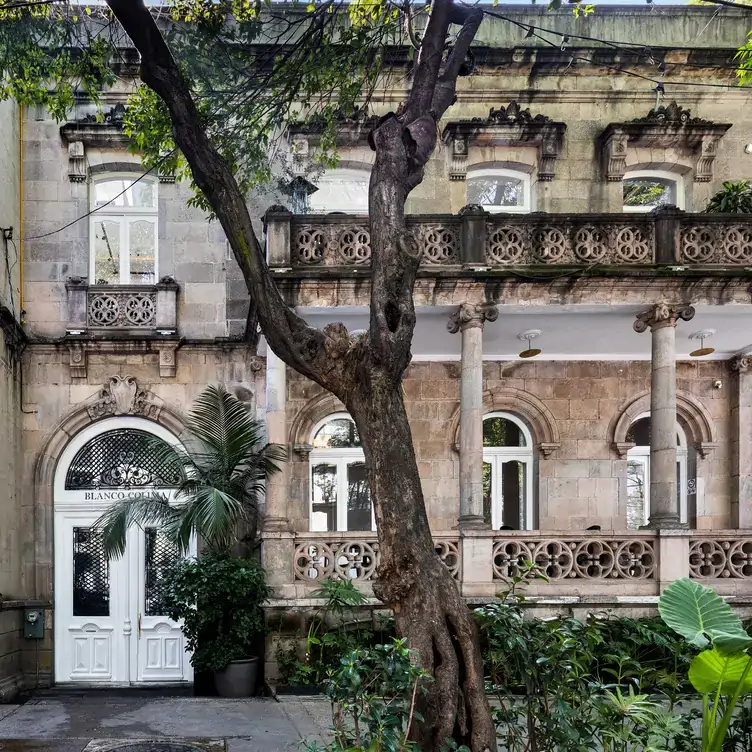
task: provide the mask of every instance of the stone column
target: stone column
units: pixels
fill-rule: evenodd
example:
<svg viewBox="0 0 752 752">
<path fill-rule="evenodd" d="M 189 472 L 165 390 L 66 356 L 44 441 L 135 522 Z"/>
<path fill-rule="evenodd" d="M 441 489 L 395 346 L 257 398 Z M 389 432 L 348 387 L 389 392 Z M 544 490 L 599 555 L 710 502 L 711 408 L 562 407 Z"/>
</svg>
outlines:
<svg viewBox="0 0 752 752">
<path fill-rule="evenodd" d="M 731 446 L 732 472 L 731 515 L 730 524 L 737 529 L 752 529 L 752 353 L 735 358 L 731 361 L 732 375 L 731 420 Z"/>
<path fill-rule="evenodd" d="M 482 393 L 483 365 L 482 334 L 485 321 L 494 321 L 498 316 L 498 310 L 493 304 L 462 304 L 458 312 L 451 315 L 448 328 L 451 333 L 461 332 L 460 434 L 459 445 L 460 467 L 460 529 L 484 527 L 482 477 L 483 447 L 482 430 L 483 408 Z"/>
<path fill-rule="evenodd" d="M 266 506 L 263 524 L 263 534 L 262 561 L 267 573 L 268 582 L 277 592 L 280 597 L 288 593 L 284 592 L 293 585 L 293 559 L 294 535 L 290 530 L 287 505 L 288 493 L 288 473 L 289 451 L 287 437 L 286 414 L 286 364 L 273 353 L 267 345 L 266 366 L 266 415 L 267 441 L 284 447 L 288 458 L 280 466 L 280 472 L 274 474 L 267 480 L 266 495 Z"/>
<path fill-rule="evenodd" d="M 656 529 L 667 529 L 680 527 L 676 474 L 677 455 L 676 366 L 675 327 L 679 319 L 690 320 L 696 311 L 690 306 L 673 305 L 661 302 L 638 316 L 633 328 L 640 334 L 650 328 L 652 335 L 651 401 L 650 490 L 650 513 L 648 527 Z"/>
</svg>

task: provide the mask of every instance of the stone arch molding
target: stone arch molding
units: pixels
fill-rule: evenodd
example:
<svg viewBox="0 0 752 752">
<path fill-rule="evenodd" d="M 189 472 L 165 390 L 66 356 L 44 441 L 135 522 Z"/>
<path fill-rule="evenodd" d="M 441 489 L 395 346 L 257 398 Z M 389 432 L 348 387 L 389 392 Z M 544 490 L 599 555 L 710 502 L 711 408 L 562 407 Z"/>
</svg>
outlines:
<svg viewBox="0 0 752 752">
<path fill-rule="evenodd" d="M 348 412 L 343 403 L 331 393 L 324 392 L 310 399 L 294 418 L 289 430 L 289 441 L 294 451 L 303 456 L 307 455 L 312 449 L 310 442 L 312 432 L 316 424 L 331 414 L 341 412 Z"/>
<path fill-rule="evenodd" d="M 548 458 L 552 453 L 560 447 L 561 443 L 555 418 L 542 401 L 528 392 L 513 387 L 501 387 L 490 390 L 486 390 L 483 395 L 483 408 L 484 414 L 495 412 L 507 412 L 517 415 L 526 421 L 531 430 L 536 448 L 544 458 Z M 458 452 L 459 446 L 459 434 L 460 410 L 458 406 L 450 422 L 450 435 L 453 440 L 453 448 Z"/>
<path fill-rule="evenodd" d="M 34 468 L 33 504 L 34 508 L 34 574 L 35 597 L 47 601 L 52 600 L 53 588 L 53 540 L 54 480 L 58 462 L 69 442 L 84 429 L 95 423 L 112 417 L 125 416 L 139 417 L 158 424 L 167 430 L 185 445 L 187 430 L 182 416 L 167 406 L 158 396 L 147 389 L 141 388 L 133 376 L 112 376 L 97 393 L 74 407 L 58 424 L 48 437 L 37 458 Z"/>
<path fill-rule="evenodd" d="M 714 422 L 709 412 L 701 402 L 693 395 L 685 391 L 678 390 L 676 399 L 677 405 L 677 417 L 684 425 L 688 431 L 693 445 L 702 458 L 709 457 L 717 446 L 717 433 Z M 613 445 L 620 457 L 624 458 L 635 443 L 627 442 L 627 434 L 631 426 L 640 416 L 650 412 L 650 391 L 645 391 L 637 396 L 626 406 L 617 419 L 613 433 Z"/>
</svg>

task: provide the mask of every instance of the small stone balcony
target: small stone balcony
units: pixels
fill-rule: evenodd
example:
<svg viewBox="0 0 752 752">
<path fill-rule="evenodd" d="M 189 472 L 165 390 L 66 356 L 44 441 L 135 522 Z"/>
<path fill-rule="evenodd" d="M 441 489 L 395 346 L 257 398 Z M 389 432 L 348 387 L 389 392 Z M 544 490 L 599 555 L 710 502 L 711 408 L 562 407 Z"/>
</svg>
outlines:
<svg viewBox="0 0 752 752">
<path fill-rule="evenodd" d="M 533 265 L 581 267 L 609 266 L 648 267 L 654 265 L 709 267 L 752 267 L 752 217 L 741 215 L 715 215 L 686 213 L 673 207 L 665 207 L 650 213 L 590 214 L 490 214 L 478 207 L 468 206 L 458 215 L 417 215 L 408 217 L 408 223 L 421 251 L 424 271 L 468 268 L 481 271 Z M 368 217 L 336 214 L 328 215 L 295 215 L 274 206 L 266 215 L 268 262 L 272 268 L 290 270 L 368 267 L 371 259 L 370 231 Z"/>
<path fill-rule="evenodd" d="M 178 284 L 170 277 L 165 277 L 157 285 L 89 285 L 85 278 L 70 278 L 66 284 L 68 307 L 68 321 L 65 332 L 69 335 L 81 335 L 92 334 L 130 336 L 158 335 L 163 336 L 174 336 L 177 331 L 177 302 Z"/>
</svg>

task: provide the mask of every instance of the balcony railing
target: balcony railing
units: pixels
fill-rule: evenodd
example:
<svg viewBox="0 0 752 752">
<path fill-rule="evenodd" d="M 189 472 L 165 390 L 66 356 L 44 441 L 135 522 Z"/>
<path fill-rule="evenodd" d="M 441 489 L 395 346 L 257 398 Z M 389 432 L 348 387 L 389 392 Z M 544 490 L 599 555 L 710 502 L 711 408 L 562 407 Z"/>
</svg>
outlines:
<svg viewBox="0 0 752 752">
<path fill-rule="evenodd" d="M 527 593 L 544 597 L 656 597 L 666 584 L 680 577 L 702 579 L 723 594 L 752 596 L 752 531 L 675 531 L 565 532 L 476 530 L 461 534 L 456 531 L 433 534 L 436 550 L 466 596 L 477 598 L 492 597 L 507 588 L 510 580 L 521 572 L 525 562 L 534 562 L 549 581 L 532 583 Z M 370 591 L 380 560 L 379 544 L 375 533 L 299 533 L 290 541 L 296 597 L 305 597 L 325 579 L 350 580 Z"/>
<path fill-rule="evenodd" d="M 68 304 L 68 319 L 67 330 L 69 334 L 105 333 L 174 335 L 177 330 L 177 298 L 178 286 L 172 278 L 165 277 L 157 285 L 88 285 L 84 278 L 71 278 L 66 284 Z"/>
<path fill-rule="evenodd" d="M 537 213 L 524 215 L 491 214 L 469 206 L 461 215 L 424 215 L 407 217 L 412 243 L 420 254 L 424 268 L 469 266 L 496 267 L 527 265 L 550 265 L 571 266 L 610 265 L 646 266 L 652 264 L 737 266 L 752 266 L 752 216 L 688 214 L 670 207 L 647 214 L 589 214 L 569 215 Z M 367 217 L 343 215 L 293 215 L 288 212 L 276 211 L 267 213 L 267 251 L 269 263 L 277 268 L 367 267 L 371 260 L 370 225 Z"/>
</svg>

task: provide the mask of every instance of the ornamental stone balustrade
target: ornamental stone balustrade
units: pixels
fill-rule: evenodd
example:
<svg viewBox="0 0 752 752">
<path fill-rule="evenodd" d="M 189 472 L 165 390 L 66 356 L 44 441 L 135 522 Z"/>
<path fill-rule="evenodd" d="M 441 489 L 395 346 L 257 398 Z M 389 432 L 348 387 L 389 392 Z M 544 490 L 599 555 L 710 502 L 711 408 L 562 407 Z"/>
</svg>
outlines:
<svg viewBox="0 0 752 752">
<path fill-rule="evenodd" d="M 477 206 L 468 206 L 458 215 L 414 215 L 407 218 L 408 226 L 421 250 L 424 270 L 469 267 L 497 268 L 536 265 L 549 265 L 579 267 L 600 266 L 642 267 L 663 264 L 675 266 L 734 267 L 752 266 L 752 218 L 741 215 L 714 215 L 686 213 L 673 207 L 664 207 L 648 214 L 489 214 Z M 280 207 L 272 207 L 265 217 L 267 257 L 271 267 L 289 269 L 368 268 L 371 258 L 370 229 L 367 216 L 335 215 L 293 215 Z"/>
</svg>

